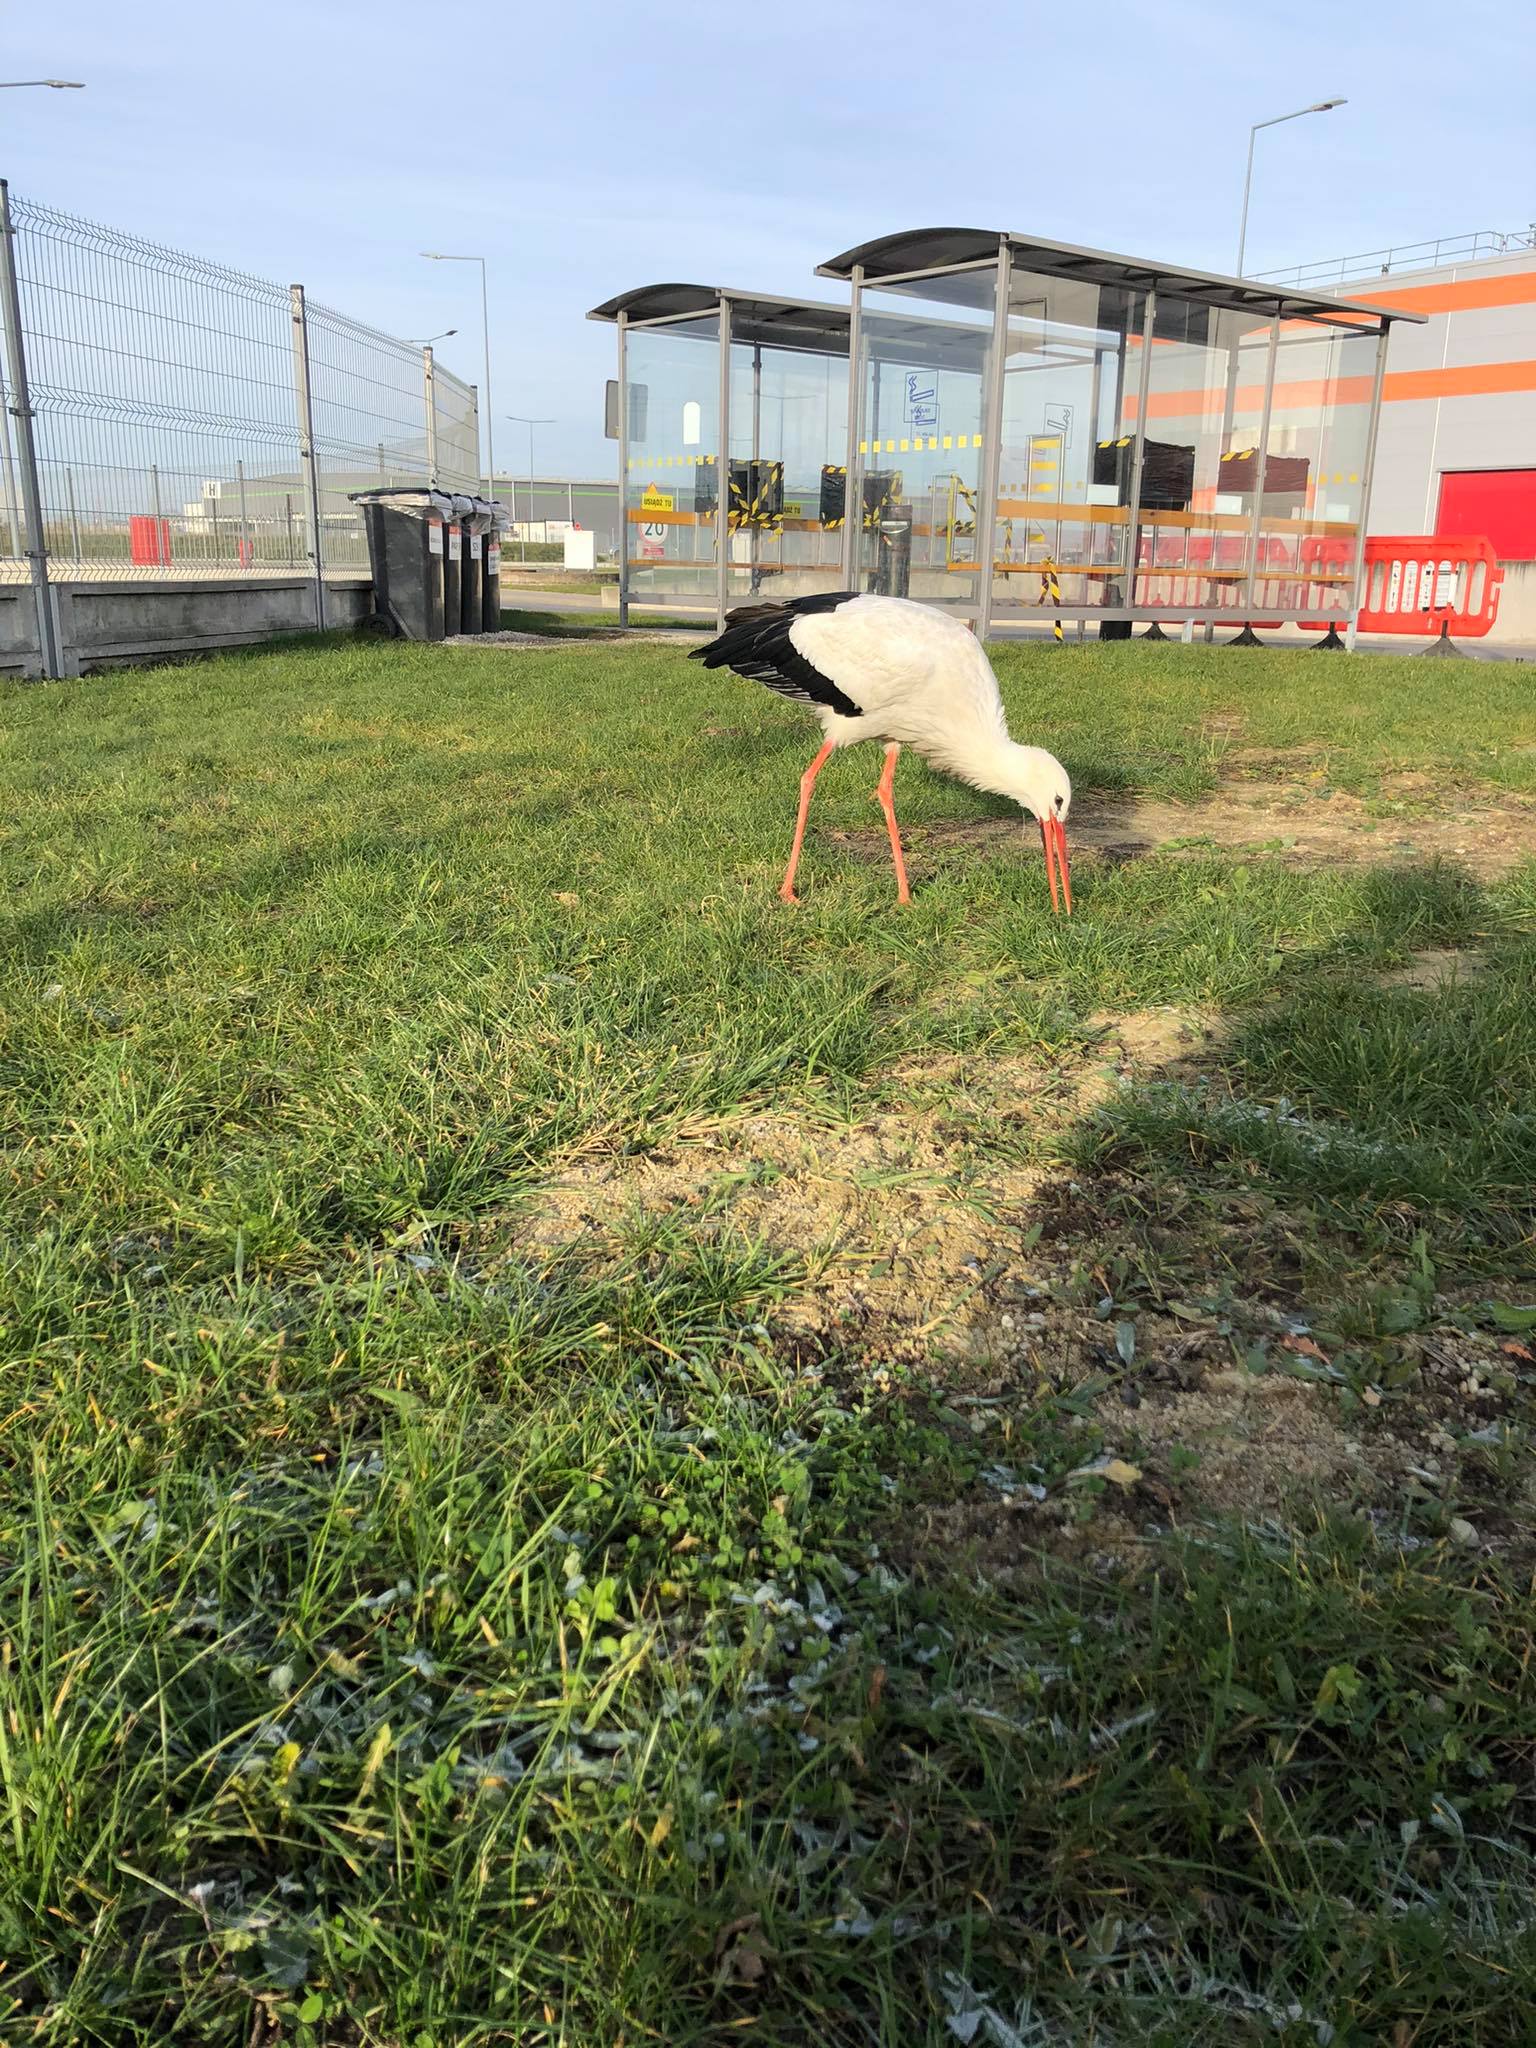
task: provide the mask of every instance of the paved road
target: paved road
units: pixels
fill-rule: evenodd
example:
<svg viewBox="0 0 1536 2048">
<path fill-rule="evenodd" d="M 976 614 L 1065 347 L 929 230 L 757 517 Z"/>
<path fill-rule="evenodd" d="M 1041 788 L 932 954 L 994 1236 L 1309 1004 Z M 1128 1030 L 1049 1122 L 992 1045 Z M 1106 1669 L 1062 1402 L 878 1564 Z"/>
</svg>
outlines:
<svg viewBox="0 0 1536 2048">
<path fill-rule="evenodd" d="M 511 610 L 562 612 L 592 612 L 604 609 L 597 597 L 516 588 L 503 590 L 503 609 Z M 1461 643 L 1458 650 L 1473 658 L 1519 663 L 1536 662 L 1536 643 L 1490 644 L 1486 643 Z M 1357 644 L 1358 652 L 1402 655 L 1422 652 L 1416 642 L 1395 637 L 1362 638 Z M 1050 641 L 1050 627 L 1030 625 L 999 628 L 1008 637 Z M 1303 648 L 1309 643 L 1301 638 L 1276 638 L 1273 644 L 1283 648 Z M 697 629 L 701 638 L 713 632 L 712 621 L 700 618 Z M 642 620 L 648 615 L 637 608 L 633 616 Z M 682 621 L 685 614 L 673 613 L 666 616 Z M 1075 636 L 1069 625 L 1069 639 Z"/>
</svg>

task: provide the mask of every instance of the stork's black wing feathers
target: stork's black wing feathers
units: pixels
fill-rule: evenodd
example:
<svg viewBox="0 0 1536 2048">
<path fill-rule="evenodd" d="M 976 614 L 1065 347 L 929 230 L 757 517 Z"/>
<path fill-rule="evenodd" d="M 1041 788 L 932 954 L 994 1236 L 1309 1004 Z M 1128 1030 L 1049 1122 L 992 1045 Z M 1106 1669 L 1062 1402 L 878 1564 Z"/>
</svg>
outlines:
<svg viewBox="0 0 1536 2048">
<path fill-rule="evenodd" d="M 824 707 L 849 718 L 862 716 L 861 708 L 819 670 L 793 644 L 789 632 L 797 617 L 835 610 L 858 594 L 841 590 L 737 608 L 728 612 L 725 631 L 707 646 L 691 650 L 689 658 L 701 660 L 707 668 L 728 667 L 741 676 L 757 680 L 783 697 Z"/>
</svg>

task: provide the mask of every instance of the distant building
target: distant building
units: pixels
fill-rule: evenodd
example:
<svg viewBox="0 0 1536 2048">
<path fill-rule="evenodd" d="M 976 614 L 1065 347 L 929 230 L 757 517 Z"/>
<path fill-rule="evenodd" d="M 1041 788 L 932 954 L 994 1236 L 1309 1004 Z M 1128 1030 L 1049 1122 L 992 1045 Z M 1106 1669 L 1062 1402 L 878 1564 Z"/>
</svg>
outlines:
<svg viewBox="0 0 1536 2048">
<path fill-rule="evenodd" d="M 1513 235 L 1482 233 L 1267 274 L 1265 282 L 1285 282 L 1427 315 L 1426 325 L 1395 324 L 1390 341 L 1369 517 L 1370 532 L 1486 536 L 1502 561 L 1536 561 L 1536 229 Z"/>
<path fill-rule="evenodd" d="M 571 525 L 595 532 L 599 558 L 617 553 L 620 522 L 617 480 L 577 480 L 542 478 L 533 480 L 497 476 L 496 496 L 511 518 L 513 537 L 534 542 L 560 540 Z"/>
</svg>

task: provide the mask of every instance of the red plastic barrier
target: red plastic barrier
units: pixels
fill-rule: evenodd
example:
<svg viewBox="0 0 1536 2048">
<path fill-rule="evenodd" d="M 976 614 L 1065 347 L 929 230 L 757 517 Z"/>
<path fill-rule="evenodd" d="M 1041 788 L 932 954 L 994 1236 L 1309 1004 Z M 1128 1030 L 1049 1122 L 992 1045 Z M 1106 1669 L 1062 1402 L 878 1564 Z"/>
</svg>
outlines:
<svg viewBox="0 0 1536 2048">
<path fill-rule="evenodd" d="M 1480 537 L 1398 536 L 1367 538 L 1358 626 L 1361 633 L 1424 636 L 1484 637 L 1496 621 L 1503 571 L 1488 539 Z"/>
<path fill-rule="evenodd" d="M 130 545 L 131 561 L 136 565 L 165 566 L 171 562 L 171 541 L 169 520 L 148 515 L 131 515 L 130 520 Z"/>
</svg>

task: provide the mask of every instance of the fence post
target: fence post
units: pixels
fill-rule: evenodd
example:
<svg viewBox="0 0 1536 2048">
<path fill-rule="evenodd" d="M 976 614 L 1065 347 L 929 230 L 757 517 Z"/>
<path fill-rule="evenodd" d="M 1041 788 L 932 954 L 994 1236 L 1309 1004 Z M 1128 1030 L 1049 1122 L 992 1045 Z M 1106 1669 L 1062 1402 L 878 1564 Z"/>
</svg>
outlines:
<svg viewBox="0 0 1536 2048">
<path fill-rule="evenodd" d="M 30 568 L 38 614 L 39 652 L 45 676 L 56 680 L 62 673 L 49 588 L 45 530 L 25 358 L 8 182 L 0 179 L 0 294 L 2 298 L 10 401 L 8 411 L 16 421 Z"/>
<path fill-rule="evenodd" d="M 66 479 L 67 500 L 71 526 L 73 558 L 77 564 L 82 558 L 81 537 L 74 488 L 72 469 L 66 469 L 65 475 Z"/>
<path fill-rule="evenodd" d="M 305 294 L 302 284 L 290 286 L 296 407 L 302 472 L 305 481 L 307 548 L 313 571 L 316 627 L 325 630 L 325 612 L 318 465 L 314 439 Z"/>
<path fill-rule="evenodd" d="M 163 521 L 159 486 L 158 467 L 152 464 L 149 470 L 153 519 L 154 547 L 154 560 L 157 566 L 169 566 L 170 557 L 169 536 Z"/>
<path fill-rule="evenodd" d="M 18 517 L 18 498 L 11 431 L 8 390 L 0 381 L 0 457 L 3 461 L 10 556 L 18 560 L 22 558 L 21 532 Z"/>
<path fill-rule="evenodd" d="M 422 351 L 423 367 L 426 440 L 427 474 L 428 485 L 435 488 L 438 474 L 434 358 L 431 346 L 424 346 Z"/>
<path fill-rule="evenodd" d="M 253 551 L 250 544 L 250 535 L 247 515 L 246 482 L 242 459 L 237 459 L 236 466 L 239 499 L 240 541 L 240 567 L 254 566 Z"/>
</svg>

